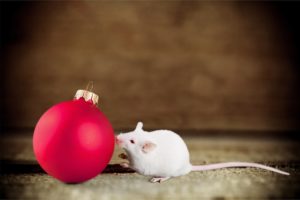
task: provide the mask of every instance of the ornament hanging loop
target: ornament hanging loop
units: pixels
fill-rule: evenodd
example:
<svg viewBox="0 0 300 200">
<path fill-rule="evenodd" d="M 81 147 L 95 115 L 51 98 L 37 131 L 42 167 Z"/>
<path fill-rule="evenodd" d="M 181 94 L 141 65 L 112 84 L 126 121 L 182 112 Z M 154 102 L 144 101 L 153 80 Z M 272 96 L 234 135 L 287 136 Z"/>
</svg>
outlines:
<svg viewBox="0 0 300 200">
<path fill-rule="evenodd" d="M 85 89 L 87 91 L 93 92 L 93 88 L 94 86 L 93 81 L 89 81 Z"/>
</svg>

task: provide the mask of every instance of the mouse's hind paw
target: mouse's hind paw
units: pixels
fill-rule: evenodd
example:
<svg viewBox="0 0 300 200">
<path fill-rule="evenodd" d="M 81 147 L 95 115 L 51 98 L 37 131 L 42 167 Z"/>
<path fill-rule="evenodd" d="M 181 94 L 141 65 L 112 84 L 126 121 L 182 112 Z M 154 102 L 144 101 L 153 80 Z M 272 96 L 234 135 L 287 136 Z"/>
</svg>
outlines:
<svg viewBox="0 0 300 200">
<path fill-rule="evenodd" d="M 154 177 L 150 179 L 150 182 L 153 183 L 161 183 L 171 178 L 169 177 Z"/>
</svg>

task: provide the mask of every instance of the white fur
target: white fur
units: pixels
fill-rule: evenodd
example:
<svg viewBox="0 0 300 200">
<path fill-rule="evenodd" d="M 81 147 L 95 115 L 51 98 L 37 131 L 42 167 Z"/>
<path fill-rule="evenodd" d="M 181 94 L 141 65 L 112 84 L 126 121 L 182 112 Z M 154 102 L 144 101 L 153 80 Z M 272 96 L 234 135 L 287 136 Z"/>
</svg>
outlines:
<svg viewBox="0 0 300 200">
<path fill-rule="evenodd" d="M 130 167 L 140 174 L 154 177 L 150 182 L 160 182 L 168 179 L 169 178 L 184 175 L 192 171 L 200 171 L 232 167 L 254 167 L 272 171 L 280 174 L 289 175 L 289 173 L 270 167 L 256 163 L 236 162 L 221 163 L 215 164 L 195 166 L 190 164 L 189 153 L 187 146 L 180 136 L 173 132 L 168 130 L 158 130 L 150 132 L 142 130 L 143 123 L 139 122 L 134 131 L 123 134 L 117 135 L 117 143 L 126 151 L 128 158 Z M 147 143 L 153 143 L 155 148 L 151 148 L 151 151 L 143 151 L 143 146 Z"/>
<path fill-rule="evenodd" d="M 137 171 L 137 172 L 141 174 L 146 175 L 157 177 L 173 177 L 183 175 L 189 173 L 191 170 L 191 165 L 189 159 L 189 152 L 186 145 L 180 136 L 173 132 L 168 130 L 158 130 L 150 132 L 145 131 L 141 129 L 141 124 L 139 123 L 136 129 L 132 132 L 124 134 L 120 134 L 117 138 L 123 142 L 120 146 L 125 149 L 126 153 L 127 153 L 130 167 Z M 156 148 L 152 151 L 146 154 L 142 150 L 142 146 L 147 142 L 152 142 L 156 144 Z M 130 141 L 132 138 L 135 142 L 135 144 L 131 144 Z"/>
</svg>

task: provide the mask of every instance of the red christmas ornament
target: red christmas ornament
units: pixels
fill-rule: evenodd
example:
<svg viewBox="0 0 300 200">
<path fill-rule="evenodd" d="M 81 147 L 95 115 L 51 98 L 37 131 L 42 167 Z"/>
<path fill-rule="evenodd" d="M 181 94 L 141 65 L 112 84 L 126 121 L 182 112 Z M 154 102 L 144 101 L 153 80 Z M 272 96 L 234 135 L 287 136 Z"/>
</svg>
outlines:
<svg viewBox="0 0 300 200">
<path fill-rule="evenodd" d="M 114 136 L 112 126 L 105 116 L 96 106 L 98 100 L 98 96 L 91 92 L 84 90 L 77 90 L 74 100 L 60 103 L 53 106 L 42 115 L 35 128 L 33 138 L 33 147 L 36 158 L 40 165 L 48 174 L 66 183 L 79 183 L 90 179 L 96 176 L 102 172 L 109 162 L 112 156 L 114 148 Z"/>
</svg>

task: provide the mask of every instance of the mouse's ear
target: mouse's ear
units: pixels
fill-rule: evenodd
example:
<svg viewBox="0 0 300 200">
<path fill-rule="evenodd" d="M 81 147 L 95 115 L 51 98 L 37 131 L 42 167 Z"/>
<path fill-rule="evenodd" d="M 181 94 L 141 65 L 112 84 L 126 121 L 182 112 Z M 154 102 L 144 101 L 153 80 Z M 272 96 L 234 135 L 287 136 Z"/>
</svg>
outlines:
<svg viewBox="0 0 300 200">
<path fill-rule="evenodd" d="M 145 153 L 148 153 L 154 150 L 155 149 L 157 145 L 155 143 L 148 141 L 146 141 L 142 147 L 142 151 Z"/>
<path fill-rule="evenodd" d="M 142 122 L 138 122 L 135 130 L 142 130 L 143 126 L 143 123 Z"/>
</svg>

